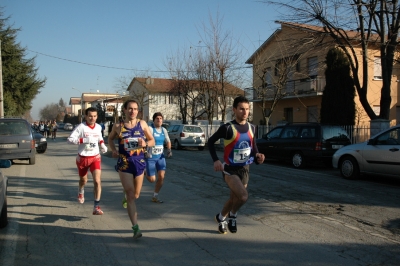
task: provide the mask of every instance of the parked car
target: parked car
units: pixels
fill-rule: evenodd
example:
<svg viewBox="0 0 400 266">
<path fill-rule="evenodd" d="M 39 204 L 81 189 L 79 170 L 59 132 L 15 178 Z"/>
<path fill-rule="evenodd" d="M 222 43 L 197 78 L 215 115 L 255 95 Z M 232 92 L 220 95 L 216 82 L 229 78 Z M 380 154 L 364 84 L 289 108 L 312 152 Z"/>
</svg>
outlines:
<svg viewBox="0 0 400 266">
<path fill-rule="evenodd" d="M 34 134 L 35 144 L 36 149 L 37 153 L 44 153 L 47 149 L 47 139 L 36 129 L 32 128 L 33 134 Z"/>
<path fill-rule="evenodd" d="M 367 141 L 347 146 L 339 150 L 333 155 L 332 162 L 333 167 L 339 169 L 342 176 L 346 179 L 357 179 L 362 174 L 380 174 L 398 177 L 400 177 L 400 125 L 397 125 L 381 132 L 375 135 Z"/>
<path fill-rule="evenodd" d="M 276 127 L 268 133 L 263 135 L 261 139 L 257 139 L 256 141 L 259 152 L 264 154 L 266 158 L 290 161 L 293 167 L 298 168 L 302 168 L 311 163 L 318 162 L 323 162 L 331 166 L 332 156 L 337 150 L 351 143 L 347 133 L 341 126 L 326 125 L 315 123 L 289 123 L 285 125 Z"/>
<path fill-rule="evenodd" d="M 65 123 L 57 123 L 57 128 L 60 129 L 64 129 Z"/>
<path fill-rule="evenodd" d="M 18 118 L 0 118 L 0 159 L 12 160 L 16 159 L 21 160 L 28 160 L 30 165 L 35 164 L 36 147 L 33 132 L 31 129 L 31 124 L 24 119 Z"/>
<path fill-rule="evenodd" d="M 68 130 L 72 131 L 74 127 L 73 126 L 72 124 L 68 123 L 67 122 L 64 126 L 64 130 Z"/>
<path fill-rule="evenodd" d="M 205 144 L 205 135 L 202 128 L 200 126 L 192 125 L 177 124 L 175 125 L 170 125 L 168 132 L 169 137 L 172 145 L 173 145 L 174 149 L 180 149 L 183 147 L 198 147 L 198 150 L 204 150 Z"/>
<path fill-rule="evenodd" d="M 8 178 L 0 170 L 0 207 L 1 205 L 0 214 L 0 228 L 5 228 L 8 223 L 7 202 L 7 196 Z M 12 164 L 10 160 L 0 160 L 0 168 L 9 168 Z"/>
</svg>

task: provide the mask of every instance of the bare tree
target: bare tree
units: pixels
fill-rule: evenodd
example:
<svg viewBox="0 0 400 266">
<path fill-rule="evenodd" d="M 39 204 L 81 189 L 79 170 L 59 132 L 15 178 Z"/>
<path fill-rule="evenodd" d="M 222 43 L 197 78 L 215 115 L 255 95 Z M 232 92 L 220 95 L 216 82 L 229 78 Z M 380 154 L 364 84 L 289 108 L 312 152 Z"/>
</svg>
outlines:
<svg viewBox="0 0 400 266">
<path fill-rule="evenodd" d="M 351 65 L 351 69 L 359 99 L 365 111 L 371 120 L 382 119 L 389 119 L 391 99 L 391 78 L 398 48 L 398 35 L 400 27 L 400 12 L 398 0 L 338 0 L 332 1 L 296 0 L 284 1 L 265 1 L 266 3 L 273 4 L 282 7 L 287 10 L 285 18 L 290 21 L 305 23 L 309 23 L 322 26 L 324 30 L 321 34 L 327 35 L 333 39 L 337 46 L 341 48 L 348 58 Z M 371 49 L 377 50 L 381 61 L 381 71 L 382 85 L 380 99 L 380 114 L 376 115 L 367 99 L 369 75 L 368 70 L 368 64 L 371 58 L 369 53 Z M 356 53 L 361 47 L 361 57 Z"/>
<path fill-rule="evenodd" d="M 204 71 L 203 70 L 204 78 L 213 86 L 208 86 L 207 89 L 210 97 L 214 97 L 214 103 L 211 99 L 210 104 L 214 104 L 216 102 L 221 113 L 221 120 L 225 122 L 228 105 L 228 101 L 232 96 L 236 96 L 235 93 L 226 88 L 231 84 L 240 86 L 244 80 L 242 78 L 243 70 L 239 65 L 241 58 L 241 53 L 239 40 L 235 41 L 232 36 L 231 32 L 227 31 L 223 32 L 222 28 L 223 24 L 223 18 L 218 13 L 214 20 L 210 15 L 209 17 L 209 25 L 202 24 L 201 30 L 198 31 L 201 39 L 200 45 L 205 47 L 205 57 L 206 61 L 203 65 Z M 212 109 L 207 111 L 213 111 L 213 107 L 207 106 Z"/>
<path fill-rule="evenodd" d="M 57 117 L 59 113 L 59 105 L 55 103 L 53 103 L 47 105 L 39 111 L 40 116 L 41 120 L 55 120 Z"/>
<path fill-rule="evenodd" d="M 151 103 L 152 100 L 149 96 L 149 92 L 145 91 L 136 91 L 132 90 L 128 92 L 128 90 L 129 86 L 135 77 L 144 77 L 151 76 L 149 71 L 141 71 L 139 72 L 133 72 L 130 74 L 117 78 L 114 87 L 117 94 L 121 95 L 122 98 L 127 99 L 133 99 L 137 101 L 139 105 L 140 111 L 139 109 L 140 114 L 143 114 L 143 108 Z"/>
</svg>

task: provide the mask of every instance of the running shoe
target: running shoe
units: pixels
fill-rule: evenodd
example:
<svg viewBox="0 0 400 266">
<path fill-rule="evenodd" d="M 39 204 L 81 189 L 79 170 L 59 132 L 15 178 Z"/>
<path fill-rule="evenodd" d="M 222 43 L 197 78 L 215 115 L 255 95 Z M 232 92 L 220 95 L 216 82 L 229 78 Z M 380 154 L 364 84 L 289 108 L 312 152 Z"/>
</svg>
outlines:
<svg viewBox="0 0 400 266">
<path fill-rule="evenodd" d="M 133 238 L 136 239 L 142 237 L 142 235 L 141 230 L 140 230 L 138 225 L 136 225 L 132 227 L 133 231 Z"/>
<path fill-rule="evenodd" d="M 93 215 L 102 215 L 103 213 L 103 212 L 100 207 L 101 206 L 95 206 L 93 210 Z"/>
<path fill-rule="evenodd" d="M 122 204 L 123 208 L 127 208 L 127 200 L 125 194 L 122 200 Z"/>
<path fill-rule="evenodd" d="M 163 203 L 163 201 L 159 199 L 157 198 L 159 197 L 152 197 L 152 202 L 159 203 Z"/>
<path fill-rule="evenodd" d="M 227 224 L 226 220 L 221 221 L 218 217 L 220 216 L 219 215 L 218 213 L 215 217 L 215 220 L 218 224 L 219 225 L 218 230 L 220 234 L 226 234 L 227 232 Z"/>
<path fill-rule="evenodd" d="M 228 228 L 231 233 L 235 233 L 237 232 L 237 228 L 236 217 L 233 216 L 229 216 L 228 219 Z"/>
<path fill-rule="evenodd" d="M 85 199 L 84 198 L 84 194 L 79 193 L 78 196 L 78 202 L 81 204 L 83 204 Z"/>
</svg>

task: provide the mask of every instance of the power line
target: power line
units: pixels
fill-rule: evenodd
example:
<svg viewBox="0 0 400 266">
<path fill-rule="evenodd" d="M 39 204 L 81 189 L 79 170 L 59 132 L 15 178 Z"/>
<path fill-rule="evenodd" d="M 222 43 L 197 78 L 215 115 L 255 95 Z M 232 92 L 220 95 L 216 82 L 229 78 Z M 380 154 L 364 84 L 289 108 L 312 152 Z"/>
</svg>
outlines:
<svg viewBox="0 0 400 266">
<path fill-rule="evenodd" d="M 113 69 L 126 70 L 136 71 L 141 72 L 146 72 L 150 70 L 142 70 L 130 68 L 123 68 L 119 67 L 107 66 L 89 63 L 79 61 L 75 60 L 68 59 L 55 56 L 46 54 L 28 49 L 26 49 L 27 51 L 52 58 L 53 58 L 70 62 L 81 64 L 98 67 Z M 252 68 L 251 66 L 243 66 L 241 67 L 237 67 L 231 69 L 237 70 L 241 69 Z M 157 72 L 164 73 L 168 73 L 171 71 L 163 70 L 152 70 L 149 72 Z M 193 72 L 197 72 L 195 71 L 190 71 Z"/>
<path fill-rule="evenodd" d="M 95 64 L 83 62 L 75 60 L 67 59 L 59 57 L 46 54 L 28 49 L 25 50 L 32 52 L 33 53 L 34 53 L 52 58 L 71 62 L 81 64 L 93 66 L 105 68 L 114 69 L 126 70 L 139 71 L 140 71 L 144 72 L 148 70 L 141 70 L 129 68 L 123 68 L 119 67 L 107 66 Z M 167 71 L 157 70 L 155 71 L 151 71 L 154 72 L 169 72 Z"/>
</svg>

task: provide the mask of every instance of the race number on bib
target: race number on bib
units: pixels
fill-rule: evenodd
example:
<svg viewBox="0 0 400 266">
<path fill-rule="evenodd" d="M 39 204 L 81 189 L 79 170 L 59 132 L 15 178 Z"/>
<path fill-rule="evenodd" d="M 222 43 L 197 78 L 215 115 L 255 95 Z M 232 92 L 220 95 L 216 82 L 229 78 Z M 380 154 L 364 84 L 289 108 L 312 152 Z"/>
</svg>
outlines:
<svg viewBox="0 0 400 266">
<path fill-rule="evenodd" d="M 155 155 L 159 155 L 163 153 L 163 146 L 161 145 L 157 145 L 153 147 L 152 150 L 152 154 Z"/>
<path fill-rule="evenodd" d="M 85 146 L 85 150 L 87 151 L 90 151 L 96 148 L 97 143 L 95 142 L 91 143 L 87 143 Z"/>
<path fill-rule="evenodd" d="M 234 163 L 244 163 L 249 159 L 251 151 L 251 149 L 249 146 L 248 148 L 240 149 L 234 149 L 233 159 Z"/>
<path fill-rule="evenodd" d="M 128 138 L 124 140 L 124 148 L 126 151 L 130 151 L 138 148 L 139 147 L 138 142 L 138 138 Z"/>
</svg>

